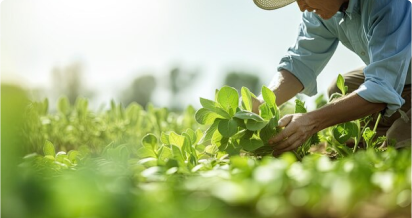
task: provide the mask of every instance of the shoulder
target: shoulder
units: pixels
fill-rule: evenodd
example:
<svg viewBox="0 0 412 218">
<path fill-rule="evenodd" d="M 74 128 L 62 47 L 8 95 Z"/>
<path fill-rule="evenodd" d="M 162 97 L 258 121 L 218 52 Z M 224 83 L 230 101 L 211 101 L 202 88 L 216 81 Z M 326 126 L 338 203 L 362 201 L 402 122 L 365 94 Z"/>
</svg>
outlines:
<svg viewBox="0 0 412 218">
<path fill-rule="evenodd" d="M 406 20 L 410 20 L 411 12 L 411 3 L 407 0 L 360 0 L 360 13 L 362 17 L 363 23 L 367 29 L 372 29 L 379 25 L 380 26 L 398 26 L 402 24 Z"/>
<path fill-rule="evenodd" d="M 401 11 L 405 11 L 410 10 L 411 6 L 411 2 L 407 0 L 361 0 L 360 3 L 361 13 L 366 13 L 370 15 L 386 13 L 394 13 Z"/>
</svg>

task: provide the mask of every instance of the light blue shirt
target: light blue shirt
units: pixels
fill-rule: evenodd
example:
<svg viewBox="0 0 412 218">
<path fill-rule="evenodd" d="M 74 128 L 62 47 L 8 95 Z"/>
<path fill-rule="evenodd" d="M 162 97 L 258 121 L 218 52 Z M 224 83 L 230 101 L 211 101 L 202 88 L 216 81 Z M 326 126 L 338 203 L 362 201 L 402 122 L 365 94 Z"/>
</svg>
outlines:
<svg viewBox="0 0 412 218">
<path fill-rule="evenodd" d="M 411 60 L 411 3 L 406 0 L 350 0 L 346 11 L 337 13 L 330 20 L 324 20 L 314 13 L 305 11 L 296 43 L 290 47 L 286 56 L 282 58 L 278 70 L 286 69 L 296 76 L 304 86 L 302 93 L 311 96 L 317 94 L 317 86 L 316 79 L 335 51 L 339 41 L 349 49 L 356 53 L 364 62 L 368 66 L 364 69 L 365 81 L 355 92 L 369 102 L 388 104 L 384 115 L 389 116 L 398 110 L 405 101 L 401 96 L 405 84 L 411 84 L 410 64 Z"/>
</svg>

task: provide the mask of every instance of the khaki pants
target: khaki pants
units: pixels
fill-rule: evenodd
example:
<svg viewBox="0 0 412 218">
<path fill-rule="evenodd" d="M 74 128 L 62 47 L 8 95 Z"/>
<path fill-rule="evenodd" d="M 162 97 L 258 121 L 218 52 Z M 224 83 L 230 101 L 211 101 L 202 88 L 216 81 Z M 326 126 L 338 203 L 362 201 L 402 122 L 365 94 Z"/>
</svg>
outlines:
<svg viewBox="0 0 412 218">
<path fill-rule="evenodd" d="M 400 109 L 405 112 L 409 116 L 409 121 L 407 122 L 403 119 L 398 111 L 389 117 L 382 116 L 377 128 L 377 136 L 387 135 L 388 140 L 396 140 L 396 147 L 400 147 L 411 146 L 411 85 L 405 85 L 404 89 L 401 95 L 404 100 L 405 98 L 405 102 Z M 343 76 L 345 80 L 345 85 L 348 86 L 348 92 L 351 92 L 357 89 L 364 81 L 364 76 L 363 72 L 364 66 L 355 70 L 345 74 Z M 328 89 L 328 96 L 336 92 L 340 93 L 340 91 L 336 85 L 336 79 Z M 370 125 L 372 129 L 375 124 L 376 123 L 372 121 Z M 374 118 L 376 118 L 378 114 L 374 114 Z"/>
</svg>

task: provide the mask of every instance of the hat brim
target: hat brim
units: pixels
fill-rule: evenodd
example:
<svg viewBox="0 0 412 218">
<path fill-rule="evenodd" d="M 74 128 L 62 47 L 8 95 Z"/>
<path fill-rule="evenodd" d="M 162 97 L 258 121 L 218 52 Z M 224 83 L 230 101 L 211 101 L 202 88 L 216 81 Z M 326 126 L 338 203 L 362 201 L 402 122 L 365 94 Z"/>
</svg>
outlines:
<svg viewBox="0 0 412 218">
<path fill-rule="evenodd" d="M 296 1 L 297 0 L 253 0 L 256 5 L 260 8 L 266 10 L 273 10 L 281 8 L 290 4 Z"/>
</svg>

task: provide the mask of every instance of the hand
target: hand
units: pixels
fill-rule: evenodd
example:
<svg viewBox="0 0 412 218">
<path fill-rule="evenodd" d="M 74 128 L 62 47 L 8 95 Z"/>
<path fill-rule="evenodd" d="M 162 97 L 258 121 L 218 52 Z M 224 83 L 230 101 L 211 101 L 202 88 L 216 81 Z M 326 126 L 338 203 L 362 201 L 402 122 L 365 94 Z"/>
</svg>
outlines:
<svg viewBox="0 0 412 218">
<path fill-rule="evenodd" d="M 317 125 L 316 123 L 309 114 L 291 114 L 285 116 L 279 120 L 279 127 L 285 127 L 281 132 L 271 139 L 269 140 L 269 144 L 274 146 L 274 154 L 276 155 L 288 151 L 295 149 L 301 145 L 310 137 L 317 132 Z"/>
<path fill-rule="evenodd" d="M 259 106 L 263 103 L 263 99 L 262 99 L 258 97 L 257 98 L 253 97 L 252 98 L 252 112 L 257 113 L 255 114 L 259 114 Z"/>
</svg>

